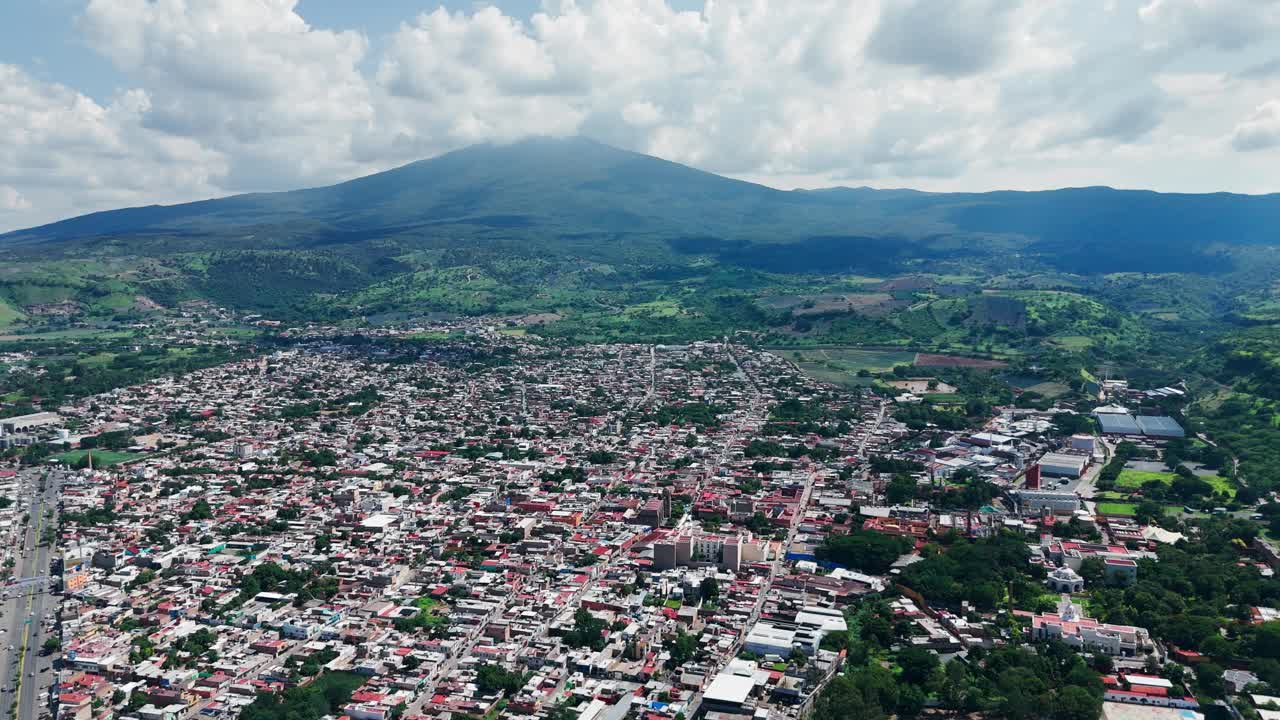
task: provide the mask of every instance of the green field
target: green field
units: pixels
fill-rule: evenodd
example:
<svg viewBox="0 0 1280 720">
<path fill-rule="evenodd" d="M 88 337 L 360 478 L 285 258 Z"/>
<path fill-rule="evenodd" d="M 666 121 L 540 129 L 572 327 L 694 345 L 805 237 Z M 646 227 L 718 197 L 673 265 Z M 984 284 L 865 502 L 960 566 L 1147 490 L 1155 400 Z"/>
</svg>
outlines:
<svg viewBox="0 0 1280 720">
<path fill-rule="evenodd" d="M 93 454 L 93 461 L 94 467 L 106 467 L 137 460 L 146 457 L 146 454 L 115 451 L 95 450 Z M 73 450 L 52 456 L 52 459 L 58 460 L 71 465 L 78 463 L 90 451 L 84 450 Z"/>
<path fill-rule="evenodd" d="M 1071 387 L 1063 383 L 1055 382 L 1042 382 L 1025 388 L 1027 391 L 1036 392 L 1048 398 L 1057 398 L 1067 394 L 1071 391 Z"/>
<path fill-rule="evenodd" d="M 1140 489 L 1144 483 L 1156 481 L 1167 485 L 1172 484 L 1175 475 L 1171 472 L 1156 472 L 1135 470 L 1126 468 L 1120 474 L 1116 481 L 1116 487 L 1132 490 Z"/>
<path fill-rule="evenodd" d="M 1155 472 L 1124 469 L 1116 480 L 1116 487 L 1127 490 L 1138 490 L 1146 483 L 1156 481 L 1170 486 L 1176 476 L 1171 472 Z M 1212 487 L 1214 493 L 1225 493 L 1230 496 L 1234 497 L 1236 490 L 1230 481 L 1218 475 L 1200 476 L 1200 478 Z"/>
<path fill-rule="evenodd" d="M 24 314 L 16 308 L 0 299 L 0 328 L 4 328 L 14 324 L 25 318 Z"/>
<path fill-rule="evenodd" d="M 1225 478 L 1217 475 L 1203 476 L 1200 478 L 1212 486 L 1215 493 L 1225 493 L 1233 498 L 1236 494 L 1236 490 L 1233 484 Z"/>
<path fill-rule="evenodd" d="M 1097 512 L 1103 515 L 1132 516 L 1136 514 L 1136 504 L 1129 503 L 1103 502 L 1097 504 Z"/>
<path fill-rule="evenodd" d="M 118 339 L 131 337 L 133 332 L 98 328 L 74 328 L 70 329 L 18 334 L 5 337 L 9 341 L 28 341 L 32 342 L 56 340 L 83 339 L 91 338 L 98 339 Z"/>
<path fill-rule="evenodd" d="M 955 393 L 930 393 L 923 396 L 923 401 L 936 404 L 962 404 L 966 401 L 963 395 Z"/>
<path fill-rule="evenodd" d="M 1052 343 L 1067 350 L 1074 351 L 1081 351 L 1090 348 L 1094 343 L 1093 339 L 1087 336 L 1073 335 L 1068 335 L 1064 336 L 1056 336 L 1049 339 Z"/>
<path fill-rule="evenodd" d="M 767 348 L 770 352 L 796 364 L 803 373 L 817 380 L 847 387 L 867 386 L 872 384 L 872 378 L 859 376 L 859 372 L 874 373 L 890 372 L 896 365 L 911 365 L 915 359 L 915 352 L 871 350 L 849 347 L 810 347 L 806 348 Z"/>
</svg>

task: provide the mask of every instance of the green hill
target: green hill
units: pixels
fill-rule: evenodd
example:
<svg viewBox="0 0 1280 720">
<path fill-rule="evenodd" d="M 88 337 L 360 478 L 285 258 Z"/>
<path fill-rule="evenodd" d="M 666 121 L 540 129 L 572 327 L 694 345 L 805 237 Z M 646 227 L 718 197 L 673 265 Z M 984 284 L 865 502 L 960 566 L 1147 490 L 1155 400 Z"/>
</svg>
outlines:
<svg viewBox="0 0 1280 720">
<path fill-rule="evenodd" d="M 395 312 L 544 313 L 560 316 L 560 331 L 594 337 L 655 333 L 670 338 L 749 327 L 800 337 L 829 336 L 840 341 L 989 347 L 1003 352 L 1029 340 L 1077 350 L 1132 333 L 1130 313 L 1152 322 L 1203 321 L 1228 312 L 1229 296 L 1262 297 L 1278 267 L 1280 196 L 1174 195 L 1100 188 L 957 194 L 859 188 L 783 192 L 577 138 L 540 139 L 504 145 L 479 145 L 329 187 L 101 212 L 0 236 L 0 250 L 14 261 L 0 272 L 0 302 L 11 325 L 54 312 L 114 317 L 198 299 L 284 318 L 338 318 Z M 797 298 L 794 308 L 757 301 L 778 295 Z"/>
</svg>

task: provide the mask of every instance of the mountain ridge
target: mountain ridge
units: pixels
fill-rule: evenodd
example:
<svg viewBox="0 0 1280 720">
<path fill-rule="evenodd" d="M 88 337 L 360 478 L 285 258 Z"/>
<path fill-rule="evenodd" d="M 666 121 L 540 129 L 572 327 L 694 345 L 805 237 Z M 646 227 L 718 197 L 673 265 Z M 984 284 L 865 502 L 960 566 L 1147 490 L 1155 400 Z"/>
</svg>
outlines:
<svg viewBox="0 0 1280 720">
<path fill-rule="evenodd" d="M 597 231 L 666 232 L 726 230 L 751 234 L 745 223 L 772 220 L 797 227 L 795 235 L 883 232 L 884 227 L 863 227 L 873 204 L 900 221 L 894 202 L 912 201 L 929 204 L 908 211 L 929 210 L 947 222 L 956 206 L 997 202 L 1027 205 L 1044 200 L 1119 203 L 1227 203 L 1230 211 L 1249 213 L 1264 221 L 1280 220 L 1280 194 L 1198 193 L 1165 193 L 1149 190 L 1090 186 L 1053 189 L 944 193 L 904 188 L 886 189 L 863 186 L 784 190 L 716 174 L 579 137 L 529 139 L 507 144 L 482 143 L 331 185 L 284 191 L 246 193 L 170 205 L 148 205 L 101 211 L 0 234 L 0 244 L 16 245 L 81 240 L 95 237 L 174 232 L 207 232 L 302 221 L 346 231 L 483 220 L 533 221 L 544 226 L 557 213 Z M 970 232 L 1027 232 L 987 218 L 984 222 L 952 225 Z M 908 234 L 909 222 L 895 222 L 897 234 Z M 827 207 L 828 217 L 815 217 L 813 207 Z M 691 201 L 705 205 L 698 213 L 689 212 Z"/>
</svg>

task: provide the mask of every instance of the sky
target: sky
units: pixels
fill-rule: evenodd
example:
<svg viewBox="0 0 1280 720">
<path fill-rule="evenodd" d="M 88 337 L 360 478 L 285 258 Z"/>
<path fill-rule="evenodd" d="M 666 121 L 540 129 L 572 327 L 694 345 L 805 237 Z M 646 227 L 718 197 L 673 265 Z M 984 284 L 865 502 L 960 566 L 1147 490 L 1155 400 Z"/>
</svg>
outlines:
<svg viewBox="0 0 1280 720">
<path fill-rule="evenodd" d="M 98 210 L 330 184 L 481 142 L 505 142 L 531 135 L 580 135 L 700 168 L 781 188 L 845 185 L 970 191 L 1100 185 L 1182 192 L 1280 193 L 1280 0 L 513 0 L 502 2 L 379 0 L 25 0 L 0 3 L 0 232 Z"/>
</svg>

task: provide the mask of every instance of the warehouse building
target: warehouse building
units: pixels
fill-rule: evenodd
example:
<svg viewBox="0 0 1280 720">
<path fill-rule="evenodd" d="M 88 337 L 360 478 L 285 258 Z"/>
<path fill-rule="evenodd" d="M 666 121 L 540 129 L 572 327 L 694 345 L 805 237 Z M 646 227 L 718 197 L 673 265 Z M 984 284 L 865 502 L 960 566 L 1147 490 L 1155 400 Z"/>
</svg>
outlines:
<svg viewBox="0 0 1280 720">
<path fill-rule="evenodd" d="M 1080 478 L 1088 464 L 1088 456 L 1060 453 L 1047 453 L 1039 460 L 1042 475 L 1057 477 Z"/>
<path fill-rule="evenodd" d="M 1109 435 L 1141 436 L 1142 432 L 1133 416 L 1126 413 L 1098 413 L 1096 416 L 1100 424 L 1103 433 Z"/>
<path fill-rule="evenodd" d="M 6 433 L 23 433 L 42 428 L 61 425 L 61 418 L 56 412 L 39 412 L 25 415 L 7 418 L 0 420 L 0 430 Z"/>
<path fill-rule="evenodd" d="M 1155 439 L 1172 439 L 1185 437 L 1185 431 L 1177 421 L 1167 416 L 1146 416 L 1142 415 L 1135 417 L 1127 413 L 1095 413 L 1105 435 L 1143 436 Z"/>
<path fill-rule="evenodd" d="M 1134 419 L 1144 435 L 1148 437 L 1163 439 L 1185 438 L 1185 430 L 1173 419 L 1166 416 L 1138 416 Z"/>
</svg>

